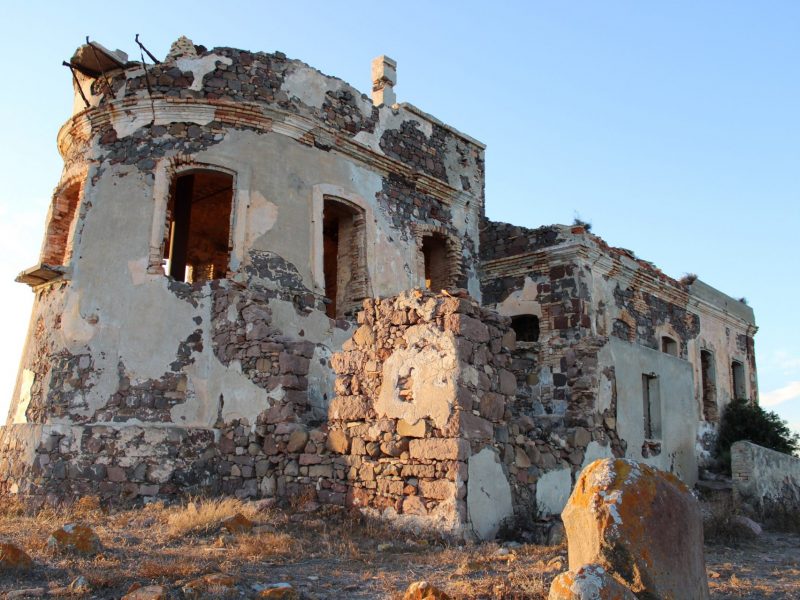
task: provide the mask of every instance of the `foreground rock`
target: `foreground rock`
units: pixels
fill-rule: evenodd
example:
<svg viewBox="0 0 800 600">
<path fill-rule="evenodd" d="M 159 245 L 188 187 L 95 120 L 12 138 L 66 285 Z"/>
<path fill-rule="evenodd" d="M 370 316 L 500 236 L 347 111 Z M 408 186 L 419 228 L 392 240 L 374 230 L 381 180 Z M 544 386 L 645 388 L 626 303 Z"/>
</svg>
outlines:
<svg viewBox="0 0 800 600">
<path fill-rule="evenodd" d="M 249 519 L 240 513 L 235 513 L 233 516 L 226 518 L 221 522 L 221 526 L 230 533 L 242 533 L 251 531 L 255 524 Z"/>
<path fill-rule="evenodd" d="M 618 582 L 602 567 L 598 565 L 586 565 L 575 571 L 570 571 L 561 574 L 552 581 L 548 600 L 637 600 L 636 596 L 626 587 Z"/>
<path fill-rule="evenodd" d="M 5 600 L 14 600 L 26 598 L 33 598 L 44 597 L 48 595 L 48 589 L 41 587 L 37 588 L 28 588 L 10 591 L 4 596 Z"/>
<path fill-rule="evenodd" d="M 403 597 L 403 600 L 451 600 L 449 596 L 433 585 L 425 581 L 419 581 L 411 584 L 407 589 Z"/>
<path fill-rule="evenodd" d="M 260 598 L 268 598 L 274 600 L 299 600 L 300 597 L 297 591 L 289 583 L 279 583 L 277 584 L 271 584 L 262 590 L 258 596 Z"/>
<path fill-rule="evenodd" d="M 734 515 L 731 519 L 731 523 L 737 527 L 741 532 L 743 537 L 756 537 L 762 535 L 763 531 L 762 527 L 759 524 L 748 517 L 743 515 Z"/>
<path fill-rule="evenodd" d="M 634 461 L 621 459 L 597 460 L 584 469 L 562 514 L 568 541 L 569 566 L 574 580 L 583 566 L 594 565 L 588 572 L 597 572 L 596 567 L 601 567 L 605 573 L 622 582 L 639 598 L 681 600 L 707 600 L 709 596 L 704 559 L 702 519 L 699 504 L 685 485 L 673 475 Z M 551 587 L 551 600 L 565 600 L 584 596 L 555 595 Z"/>
<path fill-rule="evenodd" d="M 13 570 L 26 570 L 32 567 L 33 562 L 29 555 L 21 549 L 14 545 L 9 543 L 0 543 L 0 571 Z"/>
<path fill-rule="evenodd" d="M 53 532 L 47 541 L 48 548 L 56 552 L 62 553 L 66 552 L 79 554 L 89 556 L 94 555 L 100 552 L 101 548 L 100 540 L 90 527 L 80 524 L 68 524 Z"/>
<path fill-rule="evenodd" d="M 152 586 L 139 587 L 128 592 L 121 600 L 167 600 L 168 596 L 167 588 L 157 585 L 150 585 Z"/>
</svg>

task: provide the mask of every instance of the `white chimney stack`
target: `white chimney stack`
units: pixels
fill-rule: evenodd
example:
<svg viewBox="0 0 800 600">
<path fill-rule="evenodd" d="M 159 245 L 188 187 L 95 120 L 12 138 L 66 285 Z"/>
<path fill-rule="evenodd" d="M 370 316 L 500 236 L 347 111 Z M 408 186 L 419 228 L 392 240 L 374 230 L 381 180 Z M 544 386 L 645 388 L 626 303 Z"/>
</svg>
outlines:
<svg viewBox="0 0 800 600">
<path fill-rule="evenodd" d="M 371 64 L 372 86 L 372 98 L 374 106 L 379 106 L 384 105 L 391 106 L 396 103 L 396 97 L 393 87 L 397 83 L 396 61 L 384 55 L 374 58 Z"/>
</svg>

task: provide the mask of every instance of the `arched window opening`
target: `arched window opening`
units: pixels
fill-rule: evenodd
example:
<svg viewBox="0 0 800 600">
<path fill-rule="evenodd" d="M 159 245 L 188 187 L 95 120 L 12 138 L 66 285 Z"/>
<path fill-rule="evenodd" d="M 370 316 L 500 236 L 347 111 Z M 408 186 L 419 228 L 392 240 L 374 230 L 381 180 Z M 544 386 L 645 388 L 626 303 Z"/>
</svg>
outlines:
<svg viewBox="0 0 800 600">
<path fill-rule="evenodd" d="M 703 411 L 704 420 L 708 422 L 716 422 L 718 418 L 718 410 L 716 398 L 716 389 L 715 370 L 713 354 L 709 351 L 705 350 L 701 350 L 700 355 L 701 369 L 702 389 Z"/>
<path fill-rule="evenodd" d="M 539 319 L 536 315 L 525 314 L 521 315 L 513 316 L 511 326 L 516 334 L 516 338 L 518 342 L 534 342 L 538 341 L 540 332 Z"/>
<path fill-rule="evenodd" d="M 46 233 L 45 244 L 43 249 L 41 262 L 46 265 L 55 266 L 62 266 L 68 263 L 72 254 L 72 239 L 74 231 L 74 226 L 81 193 L 81 182 L 76 182 L 60 191 L 54 198 Z"/>
<path fill-rule="evenodd" d="M 226 277 L 230 254 L 230 236 L 233 193 L 233 176 L 215 171 L 195 171 L 179 175 L 175 180 L 167 209 L 167 236 L 164 254 L 167 264 L 167 273 L 176 280 L 191 283 Z"/>
<path fill-rule="evenodd" d="M 735 360 L 731 362 L 732 384 L 732 391 L 734 399 L 746 399 L 745 375 L 744 366 L 741 362 Z"/>
<path fill-rule="evenodd" d="M 662 336 L 661 341 L 661 348 L 663 353 L 669 354 L 673 356 L 678 356 L 678 344 L 675 340 L 668 336 Z"/>
<path fill-rule="evenodd" d="M 330 318 L 339 318 L 352 313 L 367 295 L 366 242 L 366 223 L 363 210 L 351 204 L 326 197 L 323 207 L 323 267 L 325 286 L 325 294 L 328 301 L 326 312 Z"/>
<path fill-rule="evenodd" d="M 422 238 L 421 250 L 424 258 L 424 267 L 425 287 L 435 292 L 438 292 L 450 286 L 449 275 L 450 271 L 448 259 L 447 240 L 445 236 L 439 233 L 432 233 Z"/>
</svg>

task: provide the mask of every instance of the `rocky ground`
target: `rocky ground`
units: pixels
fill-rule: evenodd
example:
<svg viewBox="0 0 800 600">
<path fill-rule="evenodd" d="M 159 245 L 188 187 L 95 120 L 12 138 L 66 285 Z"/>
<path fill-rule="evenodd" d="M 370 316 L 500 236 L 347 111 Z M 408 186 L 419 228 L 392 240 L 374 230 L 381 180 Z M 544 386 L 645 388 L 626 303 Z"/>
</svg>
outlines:
<svg viewBox="0 0 800 600">
<path fill-rule="evenodd" d="M 220 598 L 291 597 L 307 599 L 401 598 L 411 581 L 428 580 L 455 598 L 520 599 L 546 599 L 551 579 L 566 568 L 566 546 L 551 547 L 511 542 L 464 546 L 452 545 L 433 538 L 398 533 L 344 511 L 308 505 L 281 510 L 229 500 L 174 507 L 152 505 L 143 509 L 106 513 L 88 500 L 69 510 L 44 510 L 30 516 L 21 505 L 0 507 L 0 542 L 13 543 L 29 554 L 34 563 L 28 568 L 0 570 L 0 595 L 7 598 L 48 597 L 120 598 L 138 585 L 161 585 L 169 598 Z M 800 534 L 766 532 L 759 537 L 734 543 L 706 545 L 706 559 L 712 598 L 773 599 L 800 598 Z M 51 533 L 69 522 L 88 524 L 101 543 L 97 553 L 84 555 L 48 544 Z M 228 524 L 229 532 L 222 523 L 225 518 L 240 512 L 246 519 Z"/>
</svg>

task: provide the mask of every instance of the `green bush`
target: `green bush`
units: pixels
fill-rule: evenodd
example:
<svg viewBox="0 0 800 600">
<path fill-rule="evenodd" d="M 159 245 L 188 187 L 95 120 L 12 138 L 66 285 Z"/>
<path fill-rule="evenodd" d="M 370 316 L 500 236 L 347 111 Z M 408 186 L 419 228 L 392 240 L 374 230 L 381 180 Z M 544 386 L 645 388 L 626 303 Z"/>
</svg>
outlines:
<svg viewBox="0 0 800 600">
<path fill-rule="evenodd" d="M 743 440 L 787 454 L 796 454 L 800 448 L 800 436 L 789 429 L 788 424 L 784 421 L 774 412 L 765 410 L 758 405 L 743 399 L 735 399 L 727 406 L 722 415 L 717 443 L 717 452 L 726 469 L 730 472 L 730 447 L 734 442 Z"/>
</svg>

